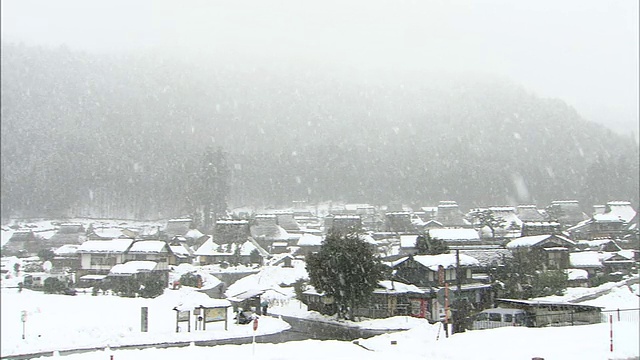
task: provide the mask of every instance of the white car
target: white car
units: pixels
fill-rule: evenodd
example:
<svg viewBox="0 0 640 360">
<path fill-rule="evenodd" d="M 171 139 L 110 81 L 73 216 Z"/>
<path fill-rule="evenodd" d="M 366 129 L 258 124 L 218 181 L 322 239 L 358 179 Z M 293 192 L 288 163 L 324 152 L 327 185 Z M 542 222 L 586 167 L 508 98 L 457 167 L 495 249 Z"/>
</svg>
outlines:
<svg viewBox="0 0 640 360">
<path fill-rule="evenodd" d="M 472 330 L 489 329 L 508 326 L 525 326 L 526 322 L 526 312 L 522 310 L 518 309 L 496 308 L 484 310 L 473 317 Z"/>
</svg>

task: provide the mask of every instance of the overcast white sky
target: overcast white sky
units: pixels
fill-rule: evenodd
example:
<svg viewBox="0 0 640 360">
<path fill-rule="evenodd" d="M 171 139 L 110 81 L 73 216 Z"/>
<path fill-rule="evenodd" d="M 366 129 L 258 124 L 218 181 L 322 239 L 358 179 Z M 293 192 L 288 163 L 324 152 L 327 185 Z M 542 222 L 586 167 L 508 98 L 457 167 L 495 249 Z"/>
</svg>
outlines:
<svg viewBox="0 0 640 360">
<path fill-rule="evenodd" d="M 143 48 L 163 49 L 191 57 L 206 53 L 226 52 L 267 59 L 272 58 L 288 61 L 302 59 L 340 65 L 391 68 L 489 72 L 506 76 L 542 96 L 563 98 L 587 118 L 604 123 L 617 130 L 638 135 L 638 75 L 639 17 L 638 0 L 457 0 L 367 0 L 349 1 L 317 0 L 311 1 L 289 0 L 160 1 L 2 0 L 2 40 L 6 41 L 54 45 L 65 44 L 71 48 L 99 52 L 126 51 Z"/>
</svg>

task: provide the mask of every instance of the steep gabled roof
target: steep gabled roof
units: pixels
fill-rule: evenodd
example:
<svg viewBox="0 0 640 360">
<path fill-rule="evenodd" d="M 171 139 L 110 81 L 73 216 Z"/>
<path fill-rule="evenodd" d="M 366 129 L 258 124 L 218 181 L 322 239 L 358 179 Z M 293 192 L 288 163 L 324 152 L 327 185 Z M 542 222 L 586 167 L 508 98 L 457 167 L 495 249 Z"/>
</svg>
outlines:
<svg viewBox="0 0 640 360">
<path fill-rule="evenodd" d="M 110 240 L 91 240 L 87 241 L 80 245 L 77 252 L 80 253 L 122 253 L 126 252 L 133 243 L 133 239 L 114 239 Z"/>
<path fill-rule="evenodd" d="M 429 229 L 429 234 L 432 239 L 437 239 L 445 241 L 480 241 L 479 235 L 477 231 L 473 229 L 455 228 L 437 228 L 435 229 Z"/>
<path fill-rule="evenodd" d="M 165 250 L 167 250 L 168 246 L 166 242 L 157 240 L 140 240 L 134 242 L 128 251 L 128 253 L 133 254 L 161 253 Z"/>
<path fill-rule="evenodd" d="M 438 255 L 419 255 L 402 258 L 392 263 L 393 267 L 397 266 L 410 259 L 428 268 L 433 271 L 438 271 L 439 266 L 443 266 L 445 269 L 456 268 L 456 254 L 440 254 Z M 481 266 L 478 260 L 470 256 L 464 254 L 460 254 L 459 257 L 460 266 Z"/>
<path fill-rule="evenodd" d="M 565 237 L 557 235 L 549 234 L 540 235 L 521 237 L 513 240 L 509 242 L 506 246 L 506 248 L 511 249 L 522 247 L 527 247 L 544 246 L 550 244 L 567 247 L 573 247 L 577 244 L 571 240 Z"/>
</svg>

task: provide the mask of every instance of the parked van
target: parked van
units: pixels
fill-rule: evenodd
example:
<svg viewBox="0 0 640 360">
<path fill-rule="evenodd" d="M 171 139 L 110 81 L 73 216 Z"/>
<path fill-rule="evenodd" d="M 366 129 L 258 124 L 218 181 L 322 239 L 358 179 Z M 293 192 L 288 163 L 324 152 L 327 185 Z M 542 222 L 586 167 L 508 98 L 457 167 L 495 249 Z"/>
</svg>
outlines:
<svg viewBox="0 0 640 360">
<path fill-rule="evenodd" d="M 485 329 L 489 329 L 508 326 L 526 326 L 526 314 L 524 310 L 518 309 L 496 308 L 485 310 L 473 316 L 472 329 L 476 330 Z"/>
</svg>

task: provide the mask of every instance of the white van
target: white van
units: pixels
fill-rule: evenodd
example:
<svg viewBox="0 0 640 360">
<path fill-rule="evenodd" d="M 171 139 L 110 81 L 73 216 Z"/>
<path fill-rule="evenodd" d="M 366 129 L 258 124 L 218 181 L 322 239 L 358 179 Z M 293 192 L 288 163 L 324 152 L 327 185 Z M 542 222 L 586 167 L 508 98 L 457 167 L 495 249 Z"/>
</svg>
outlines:
<svg viewBox="0 0 640 360">
<path fill-rule="evenodd" d="M 484 310 L 473 317 L 472 330 L 488 329 L 509 326 L 525 326 L 526 315 L 525 311 L 518 309 L 496 308 Z"/>
</svg>

